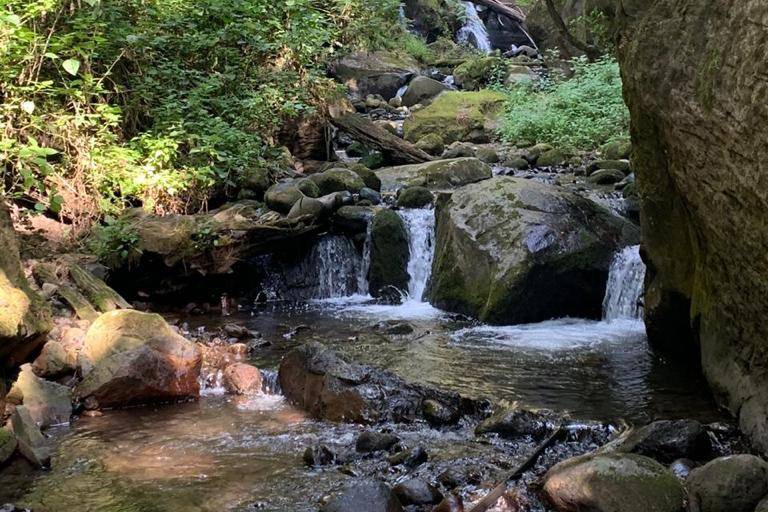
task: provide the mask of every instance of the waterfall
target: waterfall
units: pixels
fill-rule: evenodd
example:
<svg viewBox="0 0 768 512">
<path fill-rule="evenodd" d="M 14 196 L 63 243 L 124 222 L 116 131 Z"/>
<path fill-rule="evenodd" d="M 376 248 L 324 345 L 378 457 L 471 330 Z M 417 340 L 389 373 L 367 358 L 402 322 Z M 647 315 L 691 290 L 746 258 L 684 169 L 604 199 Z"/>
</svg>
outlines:
<svg viewBox="0 0 768 512">
<path fill-rule="evenodd" d="M 318 281 L 310 298 L 321 299 L 345 297 L 358 291 L 360 262 L 359 257 L 352 243 L 347 237 L 338 235 L 329 235 L 321 238 L 314 246 L 308 258 L 310 263 L 307 269 L 316 273 Z"/>
<path fill-rule="evenodd" d="M 409 236 L 409 243 L 410 257 L 407 269 L 410 279 L 408 289 L 408 296 L 411 301 L 422 302 L 431 273 L 434 250 L 435 213 L 433 209 L 406 209 L 399 212 L 406 226 Z"/>
<path fill-rule="evenodd" d="M 406 84 L 399 88 L 395 96 L 395 98 L 402 98 L 403 96 L 406 92 L 408 88 L 408 85 Z"/>
<path fill-rule="evenodd" d="M 610 267 L 605 297 L 603 303 L 603 316 L 605 320 L 614 320 L 623 318 L 640 319 L 643 313 L 641 302 L 645 273 L 645 266 L 640 257 L 639 245 L 626 247 L 615 255 Z"/>
<path fill-rule="evenodd" d="M 357 282 L 357 293 L 360 295 L 369 295 L 368 273 L 370 268 L 371 254 L 371 233 L 373 221 L 368 222 L 368 223 L 361 262 L 358 269 Z"/>
<path fill-rule="evenodd" d="M 493 51 L 487 30 L 483 22 L 478 15 L 476 7 L 472 2 L 462 2 L 465 4 L 466 18 L 465 25 L 459 31 L 457 35 L 457 39 L 459 43 L 471 43 L 475 45 L 477 49 L 487 54 Z"/>
</svg>

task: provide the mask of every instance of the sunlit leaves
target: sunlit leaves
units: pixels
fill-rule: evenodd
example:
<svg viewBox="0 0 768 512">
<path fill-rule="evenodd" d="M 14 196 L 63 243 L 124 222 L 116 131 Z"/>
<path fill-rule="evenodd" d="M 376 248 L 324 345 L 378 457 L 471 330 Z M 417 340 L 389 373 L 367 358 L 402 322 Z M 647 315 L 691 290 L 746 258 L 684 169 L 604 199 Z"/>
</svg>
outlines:
<svg viewBox="0 0 768 512">
<path fill-rule="evenodd" d="M 63 60 L 62 65 L 63 69 L 68 73 L 73 76 L 77 75 L 81 65 L 80 61 L 76 59 L 68 59 L 64 61 Z"/>
</svg>

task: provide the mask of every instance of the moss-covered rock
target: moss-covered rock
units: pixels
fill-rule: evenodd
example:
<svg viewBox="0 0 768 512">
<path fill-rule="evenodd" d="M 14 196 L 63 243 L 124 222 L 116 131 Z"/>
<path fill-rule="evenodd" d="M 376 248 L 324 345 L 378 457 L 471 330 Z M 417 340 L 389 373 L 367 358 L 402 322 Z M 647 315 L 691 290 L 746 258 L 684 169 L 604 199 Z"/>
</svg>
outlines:
<svg viewBox="0 0 768 512">
<path fill-rule="evenodd" d="M 392 301 L 399 301 L 403 293 L 407 291 L 410 277 L 407 271 L 407 267 L 410 255 L 408 233 L 403 221 L 393 210 L 381 210 L 373 217 L 371 229 L 371 247 L 370 264 L 368 277 L 370 293 L 375 297 L 379 297 Z"/>
<path fill-rule="evenodd" d="M 631 172 L 630 163 L 628 160 L 598 160 L 590 164 L 587 169 L 589 173 L 599 170 L 617 170 L 622 172 L 625 174 L 629 174 Z"/>
<path fill-rule="evenodd" d="M 498 153 L 494 148 L 490 147 L 478 147 L 475 152 L 475 156 L 480 160 L 485 163 L 489 164 L 493 164 L 498 163 L 500 159 Z"/>
<path fill-rule="evenodd" d="M 541 153 L 536 160 L 536 165 L 539 167 L 559 167 L 567 164 L 568 157 L 562 150 L 556 149 L 551 149 Z"/>
<path fill-rule="evenodd" d="M 404 133 L 406 140 L 414 142 L 431 133 L 439 134 L 443 141 L 447 144 L 457 141 L 467 141 L 479 143 L 489 142 L 495 134 L 496 122 L 506 98 L 502 93 L 484 90 L 476 92 L 463 92 L 451 91 L 443 93 L 432 102 L 429 106 L 414 113 L 413 118 L 404 123 Z"/>
<path fill-rule="evenodd" d="M 423 208 L 433 203 L 434 202 L 434 198 L 431 192 L 427 188 L 418 186 L 413 186 L 404 188 L 398 191 L 397 206 L 401 208 Z"/>
<path fill-rule="evenodd" d="M 436 249 L 431 282 L 427 294 L 433 304 L 446 310 L 466 314 L 490 323 L 504 324 L 533 322 L 566 316 L 600 318 L 609 265 L 615 252 L 622 247 L 639 242 L 639 229 L 589 200 L 558 187 L 510 177 L 496 177 L 455 190 L 451 197 L 440 198 L 437 205 Z"/>
<path fill-rule="evenodd" d="M 13 454 L 16 450 L 17 444 L 16 438 L 12 432 L 4 428 L 0 428 L 0 465 L 4 464 Z"/>
<path fill-rule="evenodd" d="M 656 461 L 638 454 L 612 454 L 588 455 L 565 460 L 553 467 L 545 474 L 543 490 L 546 497 L 559 512 L 576 512 L 589 510 L 595 512 L 684 512 L 685 492 L 681 484 L 673 474 Z"/>
<path fill-rule="evenodd" d="M 444 142 L 440 135 L 435 133 L 431 133 L 426 135 L 418 140 L 415 145 L 419 149 L 431 155 L 438 156 L 442 154 L 444 150 Z"/>
<path fill-rule="evenodd" d="M 288 181 L 272 185 L 265 193 L 265 202 L 269 208 L 280 213 L 287 214 L 296 202 L 305 196 L 294 181 Z"/>
<path fill-rule="evenodd" d="M 381 182 L 376 173 L 367 167 L 361 164 L 352 164 L 349 168 L 359 176 L 363 181 L 366 187 L 375 191 L 379 192 L 381 189 Z"/>
<path fill-rule="evenodd" d="M 417 104 L 427 105 L 437 96 L 443 92 L 450 89 L 447 85 L 443 83 L 425 76 L 418 76 L 409 83 L 406 91 L 402 97 L 402 104 L 409 107 L 413 106 Z"/>
<path fill-rule="evenodd" d="M 621 182 L 626 176 L 622 171 L 613 169 L 603 169 L 593 172 L 588 178 L 588 182 L 598 185 L 612 185 Z"/>
<path fill-rule="evenodd" d="M 458 159 L 439 160 L 428 163 L 386 168 L 378 170 L 377 174 L 382 181 L 383 190 L 396 190 L 404 186 L 420 186 L 435 190 L 454 188 L 486 179 L 492 177 L 492 170 L 488 165 L 475 158 L 456 158 Z"/>
<path fill-rule="evenodd" d="M 312 175 L 308 178 L 318 186 L 321 196 L 335 192 L 348 191 L 353 193 L 357 193 L 366 185 L 362 178 L 355 172 L 349 169 L 341 168 L 336 168 Z"/>
<path fill-rule="evenodd" d="M 631 151 L 631 142 L 628 140 L 616 140 L 603 145 L 599 148 L 599 152 L 606 160 L 625 160 L 629 159 Z"/>
<path fill-rule="evenodd" d="M 768 463 L 756 456 L 747 454 L 742 454 L 717 458 L 700 467 L 693 470 L 688 477 L 687 482 L 690 500 L 690 506 L 689 510 L 697 512 L 716 512 L 720 511 L 737 512 L 752 512 L 768 491 Z"/>
<path fill-rule="evenodd" d="M 171 401 L 197 397 L 199 393 L 199 378 L 202 360 L 201 352 L 198 347 L 177 333 L 158 315 L 129 310 L 119 310 L 101 315 L 88 329 L 81 354 L 80 363 L 83 379 L 76 389 L 77 396 L 82 400 L 93 399 L 102 407 L 115 407 L 163 401 Z"/>
<path fill-rule="evenodd" d="M 50 309 L 42 298 L 30 286 L 22 270 L 18 244 L 8 209 L 2 197 L 0 197 L 0 269 L 0 367 L 12 367 L 24 362 L 31 353 L 35 351 L 44 340 L 44 336 L 52 327 Z"/>
<path fill-rule="evenodd" d="M 458 66 L 453 71 L 453 75 L 457 86 L 468 91 L 477 91 L 490 82 L 496 74 L 503 74 L 506 67 L 504 59 L 496 56 L 483 56 L 470 59 Z"/>
</svg>

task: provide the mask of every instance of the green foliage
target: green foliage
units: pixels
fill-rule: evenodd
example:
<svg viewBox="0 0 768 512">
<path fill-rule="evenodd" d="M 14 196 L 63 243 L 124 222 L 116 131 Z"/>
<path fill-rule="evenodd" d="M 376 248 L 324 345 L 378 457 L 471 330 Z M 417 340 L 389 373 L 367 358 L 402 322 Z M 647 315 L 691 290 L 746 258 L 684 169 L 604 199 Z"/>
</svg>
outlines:
<svg viewBox="0 0 768 512">
<path fill-rule="evenodd" d="M 560 147 L 571 147 L 575 149 L 593 149 L 609 140 L 628 136 L 629 114 L 622 96 L 622 86 L 618 65 L 613 58 L 607 57 L 589 64 L 584 58 L 571 61 L 574 71 L 573 78 L 556 80 L 540 89 L 526 86 L 515 87 L 507 91 L 507 106 L 499 132 L 505 141 L 521 146 L 543 143 L 547 143 Z"/>
<path fill-rule="evenodd" d="M 574 18 L 569 21 L 569 28 L 572 32 L 577 33 L 581 30 L 585 33 L 590 42 L 600 50 L 604 54 L 608 54 L 613 52 L 615 47 L 610 28 L 610 23 L 605 13 L 598 9 L 594 9 L 587 14 Z"/>
<path fill-rule="evenodd" d="M 94 219 L 136 204 L 161 213 L 201 209 L 212 195 L 229 193 L 253 168 L 271 168 L 280 157 L 281 132 L 287 121 L 312 113 L 339 90 L 324 74 L 325 63 L 344 51 L 390 46 L 404 31 L 398 20 L 399 1 L 323 0 L 86 0 L 75 3 L 63 0 L 6 0 L 0 15 L 0 119 L 0 152 L 3 193 L 58 213 L 71 222 Z M 413 39 L 408 44 L 417 52 L 424 52 Z"/>
<path fill-rule="evenodd" d="M 141 255 L 141 251 L 138 247 L 139 237 L 125 221 L 108 216 L 104 220 L 104 224 L 95 229 L 90 241 L 90 248 L 99 259 L 111 268 L 120 268 L 124 266 L 129 266 L 133 263 L 137 262 Z"/>
</svg>

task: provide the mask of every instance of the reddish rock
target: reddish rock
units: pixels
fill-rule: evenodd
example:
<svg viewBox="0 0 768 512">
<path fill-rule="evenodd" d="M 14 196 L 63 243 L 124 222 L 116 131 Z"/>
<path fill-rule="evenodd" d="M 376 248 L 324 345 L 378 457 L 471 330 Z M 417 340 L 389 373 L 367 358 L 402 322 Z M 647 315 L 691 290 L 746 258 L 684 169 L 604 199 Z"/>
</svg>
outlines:
<svg viewBox="0 0 768 512">
<path fill-rule="evenodd" d="M 251 365 L 243 363 L 235 363 L 226 367 L 223 373 L 223 384 L 228 393 L 241 395 L 259 393 L 262 388 L 262 376 L 259 369 Z"/>
</svg>

